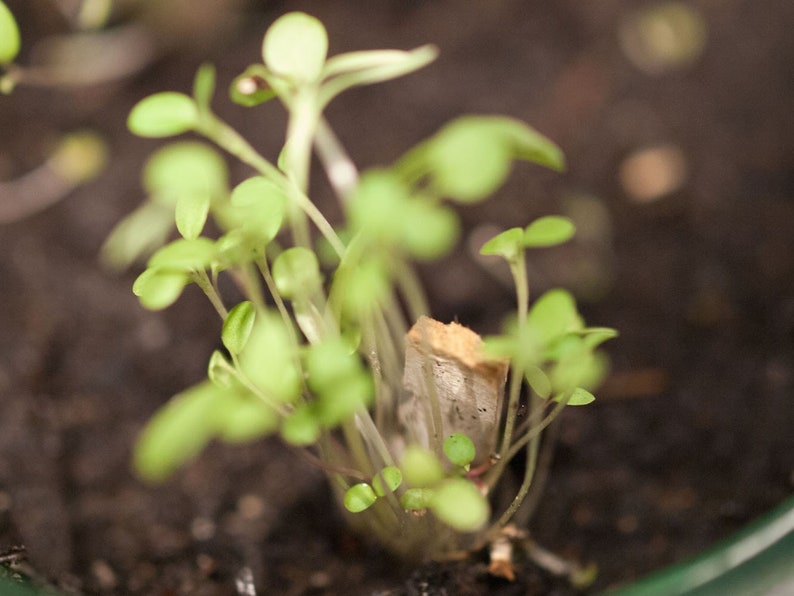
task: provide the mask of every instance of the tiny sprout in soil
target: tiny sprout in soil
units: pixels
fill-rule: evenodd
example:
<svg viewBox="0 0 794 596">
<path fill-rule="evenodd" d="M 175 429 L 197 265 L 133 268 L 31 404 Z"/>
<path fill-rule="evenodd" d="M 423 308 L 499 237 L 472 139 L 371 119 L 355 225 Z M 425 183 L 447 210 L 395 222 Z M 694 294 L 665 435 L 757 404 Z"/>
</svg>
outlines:
<svg viewBox="0 0 794 596">
<path fill-rule="evenodd" d="M 318 20 L 300 12 L 280 17 L 263 36 L 262 63 L 251 65 L 231 83 L 230 99 L 249 108 L 277 98 L 289 115 L 283 151 L 271 162 L 211 110 L 216 78 L 212 66 L 200 68 L 191 96 L 169 91 L 145 98 L 132 109 L 127 125 L 137 135 L 159 138 L 194 132 L 249 166 L 253 176 L 231 187 L 224 159 L 212 146 L 196 140 L 176 141 L 154 152 L 143 170 L 143 184 L 150 198 L 117 226 L 102 249 L 106 262 L 123 268 L 144 257 L 149 261 L 132 288 L 145 308 L 164 309 L 176 301 L 189 283 L 199 286 L 218 314 L 222 347 L 209 356 L 207 379 L 175 396 L 149 421 L 135 449 L 134 464 L 141 477 L 161 482 L 215 439 L 239 443 L 275 433 L 319 462 L 353 525 L 405 557 L 441 558 L 487 545 L 515 518 L 533 483 L 543 432 L 566 406 L 589 404 L 607 366 L 598 346 L 617 334 L 611 329 L 586 327 L 569 292 L 556 288 L 531 301 L 526 263 L 528 249 L 564 244 L 576 233 L 572 221 L 552 215 L 503 232 L 484 244 L 481 253 L 503 258 L 515 281 L 517 310 L 500 336 L 483 339 L 464 326 L 434 322 L 412 262 L 442 258 L 456 243 L 461 229 L 454 205 L 482 202 L 503 184 L 517 160 L 562 171 L 564 160 L 558 146 L 524 123 L 499 115 L 459 117 L 388 166 L 359 173 L 323 114 L 326 106 L 344 90 L 404 76 L 433 62 L 437 49 L 361 51 L 328 57 L 326 29 Z M 334 226 L 308 195 L 310 164 L 315 151 L 343 208 L 345 222 Z M 510 461 L 521 453 L 525 459 L 523 479 L 510 495 L 500 483 Z M 219 289 L 222 275 L 235 284 L 245 300 L 233 305 Z M 13 39 L 2 48 L 5 59 L 14 54 Z"/>
</svg>

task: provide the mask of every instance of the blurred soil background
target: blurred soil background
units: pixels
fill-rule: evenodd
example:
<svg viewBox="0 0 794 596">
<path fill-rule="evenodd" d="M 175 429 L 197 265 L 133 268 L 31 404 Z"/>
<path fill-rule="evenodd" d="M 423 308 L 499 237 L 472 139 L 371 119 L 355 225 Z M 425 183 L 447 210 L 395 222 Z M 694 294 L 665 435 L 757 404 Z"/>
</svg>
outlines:
<svg viewBox="0 0 794 596">
<path fill-rule="evenodd" d="M 332 104 L 328 118 L 361 167 L 389 163 L 452 117 L 466 113 L 505 113 L 527 121 L 561 145 L 570 165 L 562 176 L 520 163 L 506 188 L 492 202 L 461 210 L 467 233 L 460 251 L 438 266 L 424 269 L 437 319 L 456 319 L 482 333 L 494 331 L 512 306 L 512 290 L 499 264 L 478 261 L 475 250 L 490 230 L 524 224 L 541 214 L 566 213 L 577 221 L 581 233 L 574 245 L 535 254 L 530 266 L 534 293 L 561 283 L 577 292 L 589 323 L 619 328 L 622 336 L 608 345 L 614 370 L 594 405 L 565 412 L 551 474 L 529 530 L 542 545 L 568 558 L 599 564 L 593 594 L 694 555 L 778 504 L 794 489 L 794 78 L 794 3 L 784 0 L 629 1 L 417 0 L 364 1 L 128 0 L 116 4 L 99 49 L 71 55 L 59 48 L 60 72 L 87 79 L 77 86 L 21 87 L 0 100 L 0 507 L 0 551 L 24 544 L 30 569 L 65 590 L 87 594 L 234 595 L 234 577 L 249 567 L 261 594 L 568 594 L 573 590 L 519 558 L 515 584 L 487 577 L 483 556 L 458 564 L 406 566 L 347 530 L 320 474 L 275 440 L 239 447 L 214 446 L 162 487 L 146 487 L 130 473 L 130 449 L 145 420 L 171 395 L 201 378 L 219 330 L 214 312 L 195 288 L 165 312 L 144 312 L 129 289 L 138 270 L 117 275 L 98 266 L 98 249 L 115 223 L 144 199 L 138 176 L 146 156 L 162 143 L 135 138 L 125 128 L 125 116 L 136 101 L 157 90 L 188 91 L 197 65 L 209 60 L 220 69 L 216 110 L 273 159 L 283 138 L 284 118 L 275 104 L 252 111 L 229 104 L 224 89 L 245 66 L 258 60 L 262 32 L 286 10 L 306 9 L 329 28 L 332 52 L 437 43 L 442 53 L 435 65 L 402 80 L 352 91 Z M 87 128 L 107 142 L 107 165 L 97 178 L 70 192 L 51 191 L 47 176 L 31 178 L 63 134 Z M 76 0 L 10 0 L 24 36 L 21 64 L 52 61 L 43 45 L 55 35 L 76 39 Z M 34 206 L 46 194 L 63 197 L 45 209 Z M 234 184 L 250 173 L 233 164 Z M 314 179 L 322 202 L 324 182 L 318 170 Z"/>
</svg>

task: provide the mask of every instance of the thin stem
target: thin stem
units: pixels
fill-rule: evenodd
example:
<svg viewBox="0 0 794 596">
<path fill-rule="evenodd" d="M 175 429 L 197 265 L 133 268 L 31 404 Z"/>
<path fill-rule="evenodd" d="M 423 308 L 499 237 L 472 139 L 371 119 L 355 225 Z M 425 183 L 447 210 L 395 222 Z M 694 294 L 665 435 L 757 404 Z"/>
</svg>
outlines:
<svg viewBox="0 0 794 596">
<path fill-rule="evenodd" d="M 528 432 L 516 441 L 511 448 L 508 454 L 508 460 L 516 455 L 521 448 L 529 441 L 540 434 L 546 427 L 554 421 L 554 420 L 565 407 L 570 399 L 571 391 L 553 409 L 543 421 L 536 426 L 531 428 Z"/>
<path fill-rule="evenodd" d="M 536 434 L 533 438 L 527 448 L 527 453 L 524 478 L 521 486 L 513 501 L 497 522 L 495 526 L 503 527 L 509 522 L 513 515 L 520 507 L 530 487 L 536 468 L 537 458 L 540 439 L 540 435 Z"/>
<path fill-rule="evenodd" d="M 317 128 L 314 141 L 316 150 L 330 183 L 341 202 L 344 206 L 358 185 L 359 172 L 357 168 L 324 117 L 320 117 L 317 123 Z"/>
<path fill-rule="evenodd" d="M 223 321 L 227 318 L 228 312 L 224 305 L 219 293 L 207 274 L 204 270 L 194 271 L 192 277 L 193 281 L 199 286 L 208 298 L 215 309 Z"/>
</svg>

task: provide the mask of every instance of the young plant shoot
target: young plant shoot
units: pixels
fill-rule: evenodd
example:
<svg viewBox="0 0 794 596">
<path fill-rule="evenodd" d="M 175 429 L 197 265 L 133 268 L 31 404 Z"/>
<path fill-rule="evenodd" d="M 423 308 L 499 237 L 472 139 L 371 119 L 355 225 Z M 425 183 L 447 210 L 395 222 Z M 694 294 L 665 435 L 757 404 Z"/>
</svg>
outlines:
<svg viewBox="0 0 794 596">
<path fill-rule="evenodd" d="M 542 432 L 566 406 L 587 404 L 606 367 L 597 346 L 616 334 L 610 329 L 585 327 L 570 293 L 555 289 L 531 302 L 525 262 L 527 250 L 564 243 L 575 234 L 571 220 L 548 216 L 498 235 L 483 246 L 482 253 L 504 257 L 516 283 L 517 313 L 500 336 L 482 340 L 472 330 L 429 320 L 427 302 L 411 263 L 441 258 L 455 246 L 461 228 L 454 206 L 484 201 L 505 182 L 515 161 L 527 161 L 559 171 L 565 166 L 559 148 L 526 124 L 501 116 L 462 116 L 388 166 L 359 173 L 324 116 L 325 106 L 344 90 L 404 76 L 433 62 L 437 49 L 361 51 L 328 57 L 326 29 L 316 18 L 295 11 L 276 20 L 264 35 L 261 63 L 250 66 L 231 83 L 231 100 L 249 108 L 277 98 L 289 116 L 283 149 L 275 161 L 264 156 L 210 109 L 216 83 L 213 68 L 204 65 L 197 74 L 192 95 L 167 91 L 145 98 L 132 109 L 127 125 L 137 135 L 158 138 L 194 132 L 250 167 L 252 176 L 231 187 L 224 159 L 211 145 L 195 140 L 179 140 L 154 152 L 142 172 L 148 200 L 118 225 L 103 248 L 103 259 L 120 268 L 148 258 L 132 289 L 146 308 L 162 310 L 175 302 L 188 284 L 198 285 L 218 313 L 222 347 L 209 357 L 207 379 L 175 396 L 147 423 L 134 452 L 134 467 L 143 478 L 160 482 L 196 455 L 212 439 L 239 443 L 275 433 L 319 462 L 352 523 L 403 556 L 439 558 L 485 545 L 512 519 L 531 487 Z M 315 151 L 342 206 L 345 221 L 334 226 L 308 195 L 310 166 Z M 517 491 L 498 509 L 493 498 L 510 459 L 524 452 L 527 471 Z M 222 275 L 235 284 L 245 300 L 234 304 L 219 289 Z"/>
</svg>

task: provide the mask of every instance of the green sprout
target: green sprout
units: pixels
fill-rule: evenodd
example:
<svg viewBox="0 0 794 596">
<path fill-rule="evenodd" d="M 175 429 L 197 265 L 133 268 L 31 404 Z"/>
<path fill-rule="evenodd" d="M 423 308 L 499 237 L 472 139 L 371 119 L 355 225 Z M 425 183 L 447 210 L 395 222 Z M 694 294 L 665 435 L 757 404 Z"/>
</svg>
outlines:
<svg viewBox="0 0 794 596">
<path fill-rule="evenodd" d="M 605 374 L 606 362 L 597 347 L 616 334 L 610 329 L 585 327 L 571 293 L 553 289 L 531 303 L 526 264 L 526 250 L 566 243 L 575 233 L 574 223 L 553 215 L 503 232 L 486 243 L 481 252 L 505 259 L 516 283 L 517 314 L 500 336 L 486 339 L 484 358 L 510 365 L 507 401 L 491 447 L 484 448 L 459 428 L 445 429 L 438 393 L 430 389 L 423 407 L 429 415 L 412 420 L 402 412 L 409 392 L 404 385 L 406 333 L 430 308 L 412 262 L 443 258 L 455 246 L 462 229 L 453 204 L 483 202 L 506 181 L 516 161 L 526 161 L 558 171 L 564 168 L 563 154 L 554 143 L 521 121 L 499 116 L 459 117 L 388 166 L 359 173 L 323 114 L 328 103 L 345 90 L 407 75 L 432 62 L 436 48 L 353 52 L 329 57 L 326 29 L 316 18 L 295 11 L 276 20 L 264 35 L 261 63 L 251 65 L 232 81 L 229 96 L 247 109 L 277 98 L 288 114 L 285 144 L 276 159 L 268 159 L 210 109 L 215 89 L 215 69 L 203 65 L 196 75 L 192 95 L 167 91 L 143 99 L 132 109 L 127 126 L 139 136 L 159 138 L 191 133 L 203 137 L 250 168 L 249 178 L 232 184 L 223 157 L 211 146 L 195 140 L 177 140 L 157 150 L 145 164 L 142 183 L 149 198 L 114 229 L 101 252 L 105 262 L 120 269 L 145 259 L 147 265 L 132 287 L 144 307 L 155 310 L 169 307 L 193 283 L 206 295 L 219 317 L 221 347 L 209 356 L 206 379 L 179 394 L 156 412 L 142 433 L 134 452 L 134 467 L 145 480 L 161 482 L 194 457 L 211 441 L 241 442 L 276 433 L 290 445 L 307 450 L 323 469 L 353 524 L 404 556 L 437 557 L 485 545 L 512 519 L 528 492 L 535 469 L 541 433 L 566 405 L 584 405 L 594 399 L 590 392 Z M 315 151 L 344 210 L 344 222 L 335 226 L 309 197 L 309 172 Z M 509 461 L 523 450 L 527 459 L 525 478 L 506 510 L 494 512 L 499 483 Z M 230 304 L 223 279 L 232 283 L 243 300 Z M 530 413 L 519 423 L 516 415 L 525 398 Z"/>
</svg>

